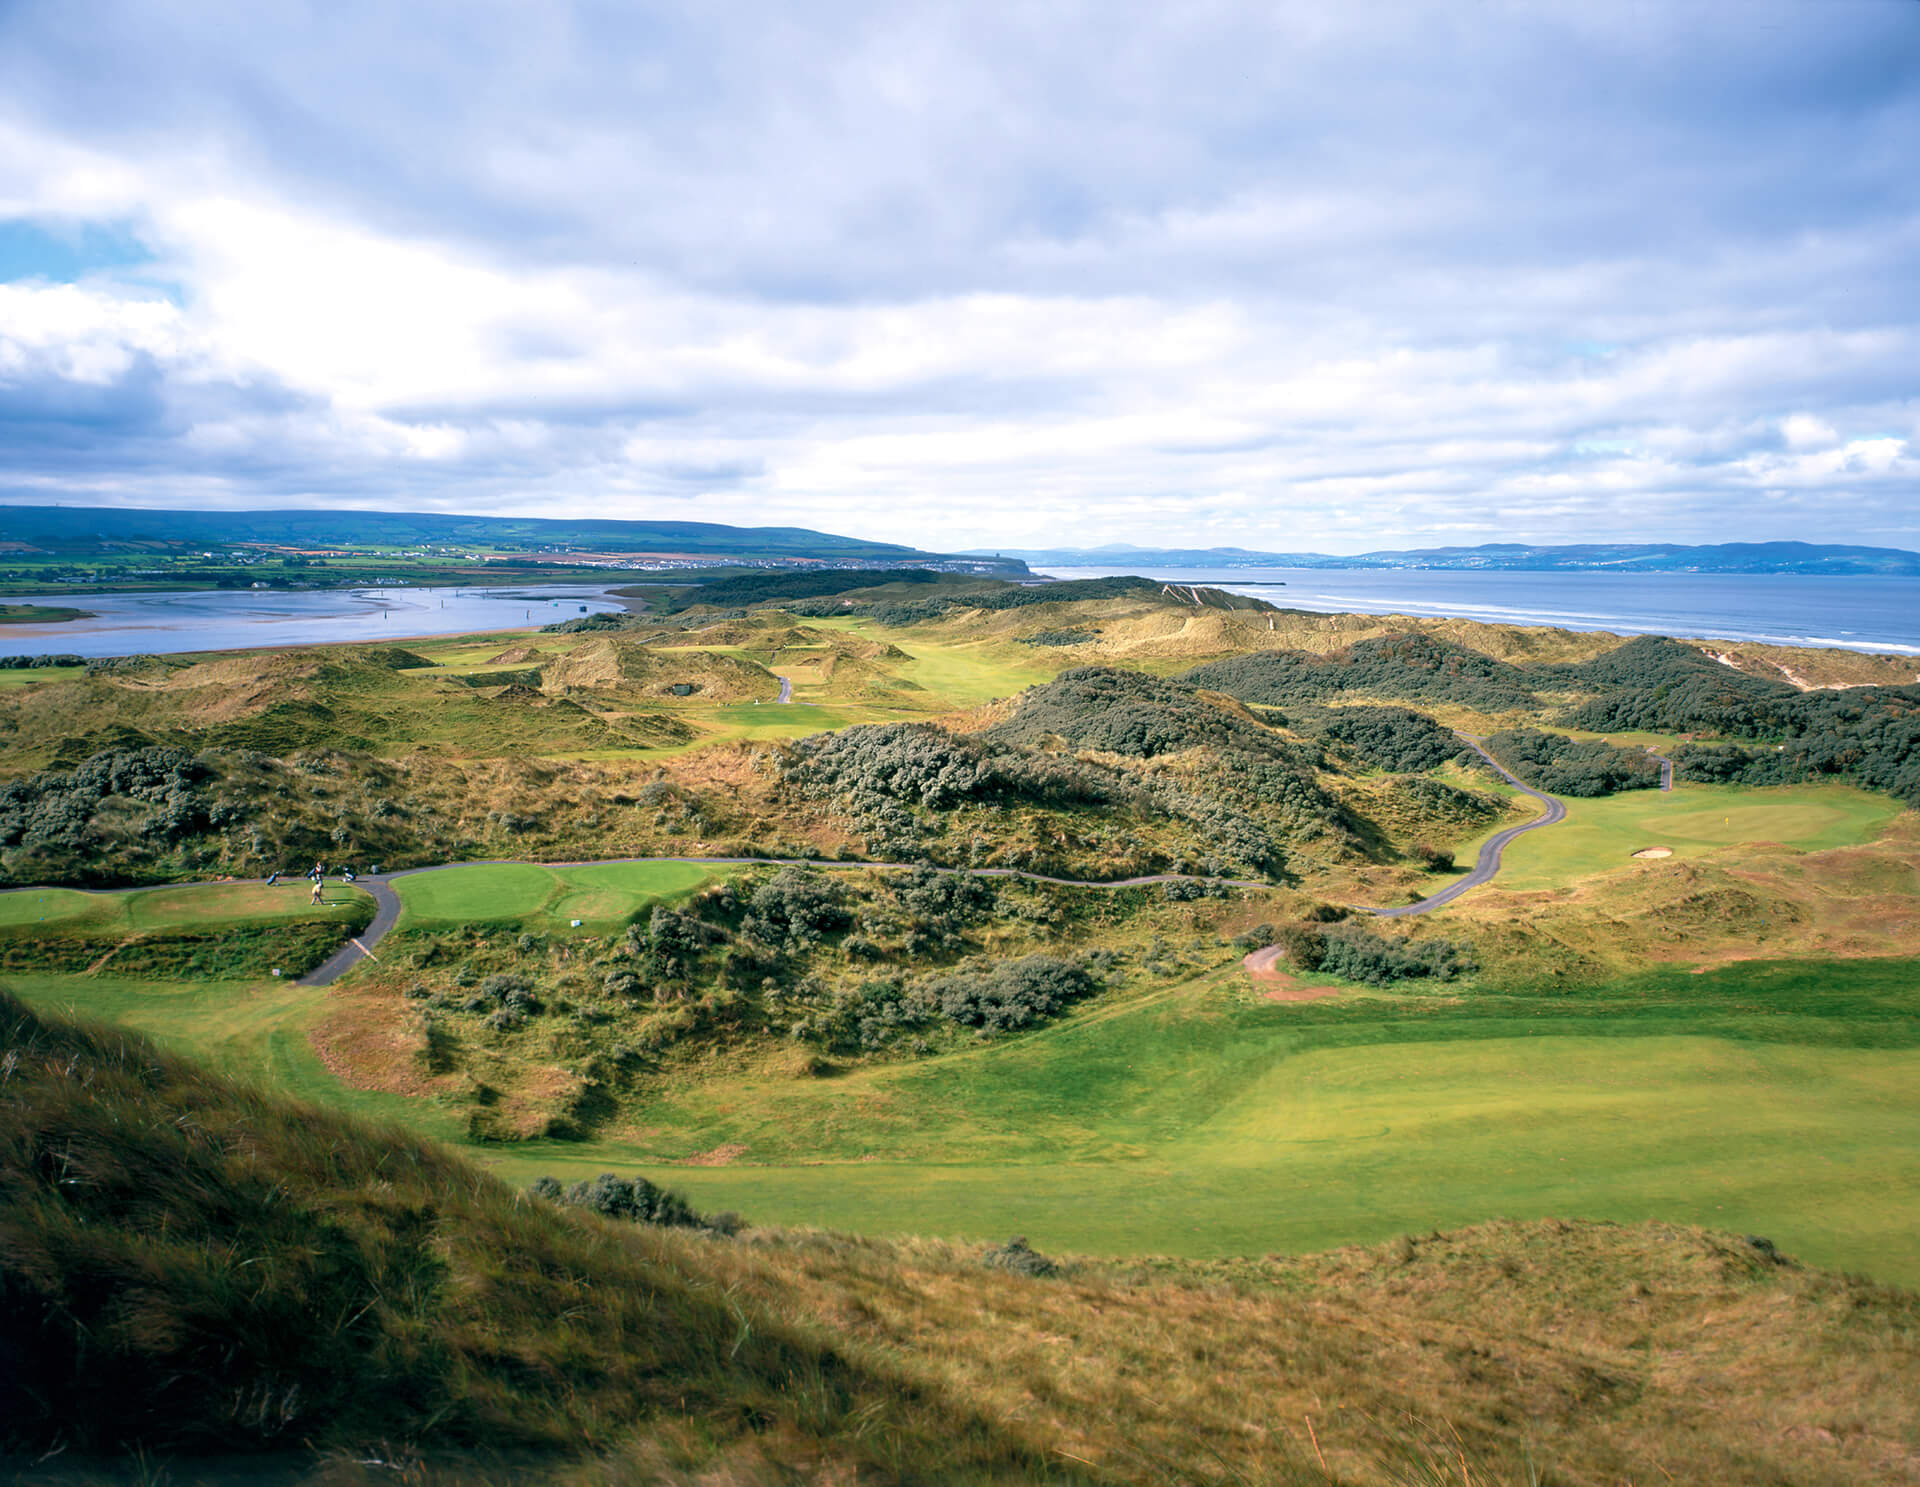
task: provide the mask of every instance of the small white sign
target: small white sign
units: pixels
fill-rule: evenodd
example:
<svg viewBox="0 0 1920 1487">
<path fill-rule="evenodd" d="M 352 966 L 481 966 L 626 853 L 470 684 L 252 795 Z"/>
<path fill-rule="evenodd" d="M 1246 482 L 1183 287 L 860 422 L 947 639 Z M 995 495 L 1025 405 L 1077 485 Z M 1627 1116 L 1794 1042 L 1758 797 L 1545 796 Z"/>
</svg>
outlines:
<svg viewBox="0 0 1920 1487">
<path fill-rule="evenodd" d="M 582 925 L 583 921 L 579 919 L 572 919 L 570 922 L 570 927 L 579 927 Z"/>
</svg>

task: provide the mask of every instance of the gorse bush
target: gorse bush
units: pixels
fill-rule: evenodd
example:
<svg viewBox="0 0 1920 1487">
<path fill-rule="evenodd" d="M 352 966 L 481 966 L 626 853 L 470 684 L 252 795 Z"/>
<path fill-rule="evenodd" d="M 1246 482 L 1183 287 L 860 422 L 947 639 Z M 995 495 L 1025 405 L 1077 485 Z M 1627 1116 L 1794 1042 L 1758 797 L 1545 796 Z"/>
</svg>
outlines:
<svg viewBox="0 0 1920 1487">
<path fill-rule="evenodd" d="M 879 797 L 945 811 L 966 803 L 1018 800 L 1060 805 L 1110 802 L 1125 794 L 1124 784 L 1111 775 L 1072 761 L 1031 756 L 978 739 L 958 737 L 933 724 L 864 725 L 797 741 L 787 765 L 788 775 L 813 794 Z"/>
<path fill-rule="evenodd" d="M 608 1219 L 670 1227 L 696 1228 L 708 1226 L 681 1195 L 656 1185 L 644 1176 L 624 1177 L 611 1173 L 565 1186 L 549 1175 L 535 1180 L 527 1190 L 535 1197 L 587 1210 Z"/>
<path fill-rule="evenodd" d="M 1396 981 L 1417 979 L 1452 980 L 1476 968 L 1470 948 L 1444 939 L 1416 940 L 1388 939 L 1349 922 L 1327 930 L 1311 925 L 1287 926 L 1276 940 L 1284 947 L 1287 958 L 1303 971 L 1316 971 L 1373 986 L 1384 986 Z"/>
<path fill-rule="evenodd" d="M 752 893 L 743 927 L 747 934 L 770 945 L 797 948 L 818 943 L 824 936 L 847 929 L 852 923 L 847 890 L 825 872 L 788 867 Z"/>
<path fill-rule="evenodd" d="M 984 738 L 1025 745 L 1055 736 L 1071 747 L 1144 759 L 1197 747 L 1210 747 L 1278 759 L 1294 758 L 1290 745 L 1269 729 L 1201 695 L 1196 688 L 1141 673 L 1106 667 L 1081 667 L 1063 672 L 1052 682 L 1027 690 L 1012 716 L 985 731 Z"/>
<path fill-rule="evenodd" d="M 92 755 L 69 774 L 43 772 L 0 788 L 0 847 L 43 848 L 58 853 L 82 852 L 100 842 L 108 827 L 101 813 L 104 803 L 115 798 L 134 805 L 137 835 L 163 847 L 200 829 L 207 822 L 208 804 L 202 785 L 210 773 L 192 754 L 178 748 L 148 747 L 135 749 L 110 749 Z"/>
<path fill-rule="evenodd" d="M 1093 977 L 1081 967 L 1050 956 L 1034 954 L 981 971 L 959 973 L 934 979 L 924 991 L 945 1018 L 961 1025 L 993 1031 L 1017 1030 L 1051 1019 L 1072 1003 L 1098 990 Z"/>
<path fill-rule="evenodd" d="M 1427 715 L 1410 709 L 1386 706 L 1359 705 L 1339 708 L 1296 710 L 1289 719 L 1295 729 L 1364 766 L 1399 773 L 1416 773 L 1437 769 L 1461 754 L 1463 746 L 1456 736 Z"/>
<path fill-rule="evenodd" d="M 1599 740 L 1577 741 L 1565 735 L 1529 730 L 1497 732 L 1488 739 L 1488 750 L 1524 782 L 1549 793 L 1581 797 L 1595 797 L 1631 789 L 1657 788 L 1661 779 L 1660 764 L 1643 750 L 1624 749 Z"/>
<path fill-rule="evenodd" d="M 1522 669 L 1443 639 L 1416 633 L 1362 641 L 1329 657 L 1282 649 L 1229 658 L 1197 667 L 1180 677 L 1185 682 L 1230 694 L 1246 702 L 1275 706 L 1316 702 L 1344 694 L 1457 704 L 1494 712 L 1531 707 L 1536 701 L 1529 676 Z"/>
</svg>

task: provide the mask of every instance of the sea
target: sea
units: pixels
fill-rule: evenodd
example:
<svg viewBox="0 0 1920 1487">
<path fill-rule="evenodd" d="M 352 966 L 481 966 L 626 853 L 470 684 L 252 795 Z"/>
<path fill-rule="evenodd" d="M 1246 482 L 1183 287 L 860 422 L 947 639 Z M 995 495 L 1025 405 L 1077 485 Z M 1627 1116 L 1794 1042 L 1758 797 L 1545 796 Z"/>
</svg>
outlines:
<svg viewBox="0 0 1920 1487">
<path fill-rule="evenodd" d="M 1449 617 L 1580 630 L 1854 649 L 1873 653 L 1920 656 L 1920 577 L 1768 575 L 1251 568 L 1163 568 L 1139 565 L 1045 570 L 1051 577 L 1082 578 L 1134 573 L 1172 583 L 1214 586 L 1300 610 Z M 92 658 L 341 642 L 383 642 L 509 629 L 623 608 L 608 590 L 633 586 L 599 583 L 538 586 L 402 587 L 331 591 L 228 590 L 195 592 L 81 593 L 32 597 L 30 603 L 84 609 L 93 617 L 60 623 L 0 625 L 0 655 L 66 653 Z"/>
<path fill-rule="evenodd" d="M 1356 613 L 1465 618 L 1493 623 L 1856 650 L 1879 654 L 1920 656 L 1920 577 L 1866 576 L 1471 571 L 1410 569 L 1168 568 L 1125 566 L 1046 569 L 1049 575 L 1067 580 L 1134 573 L 1168 582 L 1216 587 L 1264 599 L 1278 606 L 1321 613 Z"/>
</svg>

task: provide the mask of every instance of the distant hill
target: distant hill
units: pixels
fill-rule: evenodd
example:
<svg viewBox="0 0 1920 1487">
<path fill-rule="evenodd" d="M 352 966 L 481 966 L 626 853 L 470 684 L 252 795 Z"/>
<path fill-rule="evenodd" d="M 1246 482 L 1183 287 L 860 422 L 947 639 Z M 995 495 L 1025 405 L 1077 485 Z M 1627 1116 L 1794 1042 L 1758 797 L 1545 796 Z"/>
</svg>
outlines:
<svg viewBox="0 0 1920 1487">
<path fill-rule="evenodd" d="M 518 517 L 344 510 L 185 511 L 107 507 L 0 506 L 0 543 L 16 543 L 58 554 L 90 554 L 149 545 L 161 548 L 263 543 L 302 547 L 466 547 L 475 549 L 539 551 L 570 550 L 646 555 L 724 558 L 883 562 L 893 566 L 960 563 L 1014 573 L 1026 571 L 1018 559 L 986 564 L 901 546 L 788 527 L 743 528 L 712 523 Z"/>
<path fill-rule="evenodd" d="M 1615 571 L 1685 573 L 1768 573 L 1920 576 L 1920 553 L 1899 549 L 1790 542 L 1690 545 L 1676 544 L 1487 545 L 1370 552 L 1347 556 L 1307 552 L 1261 552 L 1241 548 L 1157 549 L 1115 544 L 1096 548 L 1008 549 L 1002 554 L 1043 566 L 1155 565 L 1165 567 L 1287 567 L 1317 569 L 1420 569 L 1530 571 Z"/>
</svg>

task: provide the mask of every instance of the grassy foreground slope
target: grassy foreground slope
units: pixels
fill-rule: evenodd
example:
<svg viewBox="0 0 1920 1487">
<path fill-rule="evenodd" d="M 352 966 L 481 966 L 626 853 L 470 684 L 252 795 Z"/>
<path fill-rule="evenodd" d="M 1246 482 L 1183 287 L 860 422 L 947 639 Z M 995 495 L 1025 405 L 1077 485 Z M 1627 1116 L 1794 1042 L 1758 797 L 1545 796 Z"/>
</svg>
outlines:
<svg viewBox="0 0 1920 1487">
<path fill-rule="evenodd" d="M 1920 1408 L 1907 1384 L 1920 1360 L 1914 1295 L 1805 1269 L 1757 1241 L 1664 1225 L 1501 1224 L 1294 1261 L 1071 1263 L 1052 1275 L 1013 1274 L 953 1245 L 751 1230 L 736 1238 L 610 1224 L 526 1197 L 419 1141 L 232 1085 L 122 1032 L 49 1019 L 0 996 L 0 1423 L 6 1450 L 342 1449 L 329 1481 L 370 1480 L 350 1460 L 377 1443 L 379 1463 L 468 1446 L 545 1449 L 516 1462 L 514 1480 L 614 1482 L 937 1482 L 1607 1483 L 1653 1479 L 1830 1483 L 1920 1480 Z"/>
</svg>

